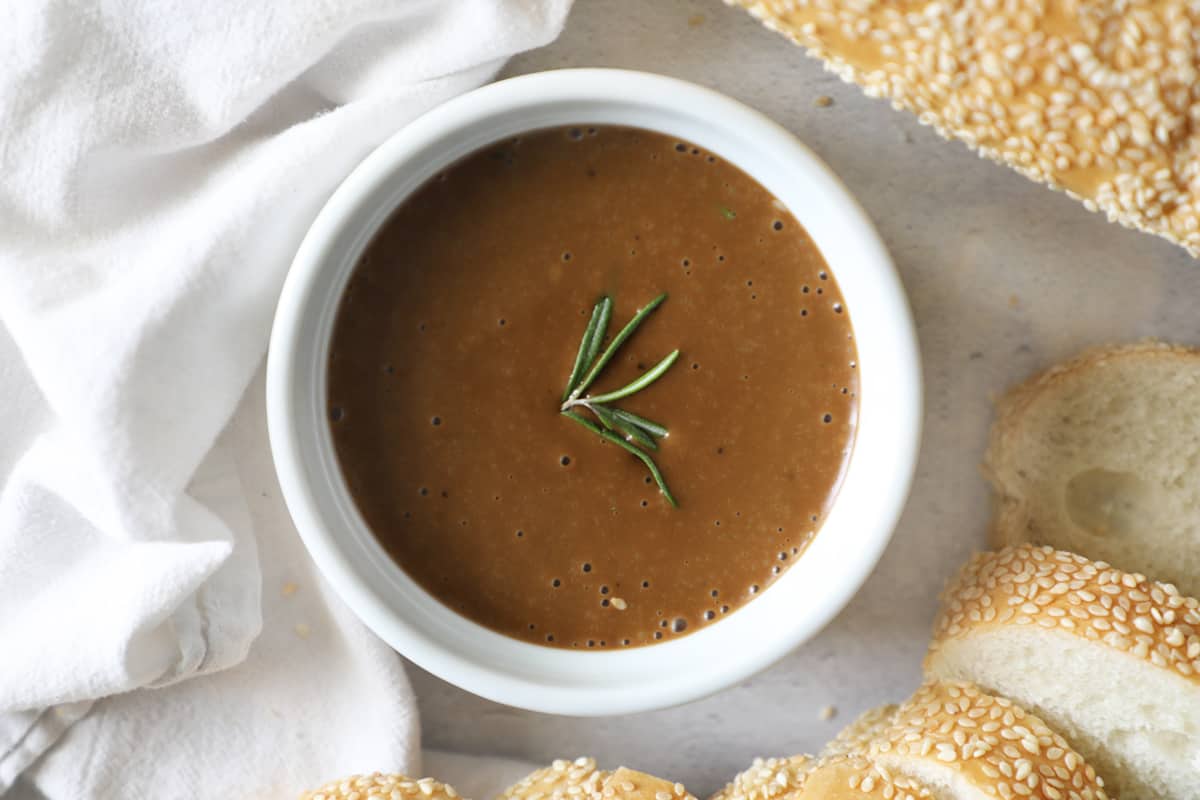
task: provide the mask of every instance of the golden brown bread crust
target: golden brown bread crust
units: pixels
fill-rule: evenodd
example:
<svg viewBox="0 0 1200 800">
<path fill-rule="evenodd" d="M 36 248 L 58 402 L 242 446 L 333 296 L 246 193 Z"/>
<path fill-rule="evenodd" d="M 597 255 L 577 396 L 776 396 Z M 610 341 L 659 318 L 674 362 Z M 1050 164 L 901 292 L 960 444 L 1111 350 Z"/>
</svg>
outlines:
<svg viewBox="0 0 1200 800">
<path fill-rule="evenodd" d="M 1200 50 L 1192 42 L 1200 22 L 1200 6 L 1188 0 L 1158 0 L 1120 4 L 1105 0 L 990 2 L 986 0 L 889 0 L 883 3 L 842 0 L 725 0 L 746 8 L 770 28 L 783 33 L 848 81 L 860 84 L 870 96 L 887 98 L 945 136 L 963 141 L 978 153 L 1081 200 L 1090 210 L 1104 212 L 1111 220 L 1167 238 L 1200 256 L 1200 97 Z"/>
<path fill-rule="evenodd" d="M 1047 392 L 1087 371 L 1117 361 L 1128 359 L 1172 359 L 1191 360 L 1200 358 L 1200 349 L 1151 340 L 1132 344 L 1091 348 L 1071 359 L 1048 368 L 1009 390 L 996 404 L 996 417 L 992 426 L 982 471 L 994 488 L 994 510 L 989 532 L 990 546 L 998 548 L 1025 543 L 1043 544 L 1030 513 L 1023 488 L 1015 481 L 1022 455 L 1021 443 L 1029 409 Z"/>
</svg>

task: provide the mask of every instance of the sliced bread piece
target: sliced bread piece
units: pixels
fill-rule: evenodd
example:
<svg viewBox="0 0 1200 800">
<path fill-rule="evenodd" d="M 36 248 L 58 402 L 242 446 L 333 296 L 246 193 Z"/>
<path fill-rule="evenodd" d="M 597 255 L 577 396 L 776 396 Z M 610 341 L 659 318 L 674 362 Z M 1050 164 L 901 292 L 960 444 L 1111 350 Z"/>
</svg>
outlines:
<svg viewBox="0 0 1200 800">
<path fill-rule="evenodd" d="M 892 773 L 869 759 L 861 756 L 843 755 L 820 760 L 812 767 L 799 791 L 791 796 L 792 800 L 918 800 L 931 799 L 936 796 L 925 786 L 911 777 Z"/>
<path fill-rule="evenodd" d="M 571 761 L 557 760 L 548 767 L 537 770 L 507 789 L 497 800 L 696 800 L 681 784 L 623 767 L 610 772 L 599 769 L 593 758 L 581 757 Z"/>
<path fill-rule="evenodd" d="M 1197 800 L 1200 791 L 1200 604 L 1170 587 L 1061 550 L 1025 545 L 976 556 L 947 587 L 924 669 L 928 676 L 945 680 L 968 680 L 1031 709 L 1060 731 L 1094 764 L 1114 796 L 1126 800 Z M 1040 742 L 1037 751 L 1048 755 L 1049 747 Z"/>
<path fill-rule="evenodd" d="M 868 710 L 839 732 L 836 737 L 827 744 L 820 753 L 822 757 L 831 757 L 850 754 L 862 754 L 868 752 L 870 745 L 893 720 L 898 707 L 893 703 Z"/>
<path fill-rule="evenodd" d="M 873 764 L 870 759 L 858 754 L 842 754 L 819 759 L 804 755 L 788 758 L 756 759 L 750 767 L 738 775 L 723 789 L 712 796 L 710 800 L 857 800 L 921 800 L 934 796 L 917 781 L 903 776 L 893 776 Z"/>
<path fill-rule="evenodd" d="M 401 774 L 374 773 L 369 775 L 356 775 L 332 781 L 317 789 L 304 793 L 299 800 L 460 800 L 458 793 L 450 786 L 439 782 L 431 778 L 413 779 Z"/>
<path fill-rule="evenodd" d="M 756 758 L 750 766 L 737 775 L 722 789 L 711 796 L 710 800 L 773 800 L 790 796 L 802 785 L 807 774 L 815 764 L 815 759 L 807 755 L 799 755 L 788 758 Z"/>
<path fill-rule="evenodd" d="M 984 800 L 988 798 L 1032 798 L 1036 800 L 1105 800 L 1108 796 L 1097 773 L 1062 737 L 1039 718 L 1008 699 L 990 694 L 969 683 L 932 681 L 923 686 L 899 708 L 868 746 L 866 756 L 890 775 L 905 775 L 928 787 L 938 800 Z"/>
<path fill-rule="evenodd" d="M 573 760 L 556 760 L 549 766 L 537 770 L 523 778 L 500 795 L 496 800 L 524 800 L 535 797 L 551 800 L 564 800 L 569 796 L 590 796 L 601 791 L 606 780 L 610 777 L 611 773 L 598 769 L 595 760 L 589 757 L 580 757 Z"/>
<path fill-rule="evenodd" d="M 1067 550 L 1178 585 L 1185 594 L 1200 597 L 1200 351 L 1153 342 L 1091 351 L 1043 373 L 1018 386 L 999 402 L 984 470 L 995 487 L 998 509 L 991 536 L 996 547 L 1029 542 Z"/>
</svg>

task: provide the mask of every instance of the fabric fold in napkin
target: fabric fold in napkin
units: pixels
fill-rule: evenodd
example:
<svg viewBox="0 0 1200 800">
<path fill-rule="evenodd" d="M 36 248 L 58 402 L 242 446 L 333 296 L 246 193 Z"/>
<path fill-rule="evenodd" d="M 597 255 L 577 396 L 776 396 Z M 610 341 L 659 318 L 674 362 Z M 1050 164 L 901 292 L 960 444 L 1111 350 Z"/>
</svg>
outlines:
<svg viewBox="0 0 1200 800">
<path fill-rule="evenodd" d="M 332 189 L 371 148 L 427 108 L 490 79 L 507 56 L 554 39 L 564 20 L 570 0 L 296 0 L 286 3 L 29 0 L 0 13 L 0 415 L 0 644 L 0 794 L 62 735 L 93 730 L 118 743 L 127 733 L 91 720 L 127 699 L 97 699 L 176 683 L 240 665 L 263 627 L 263 565 L 276 556 L 250 522 L 243 488 L 224 483 L 218 505 L 204 491 L 234 469 L 215 444 L 261 360 L 279 287 L 304 230 Z M 280 659 L 278 668 L 312 672 L 332 698 L 361 699 L 320 659 Z M 190 718 L 165 721 L 202 730 L 211 701 L 201 687 L 216 676 L 196 679 Z M 354 727 L 345 719 L 306 718 L 309 736 L 334 736 Z M 136 796 L 90 783 L 61 796 Z M 401 675 L 396 695 L 412 705 Z"/>
</svg>

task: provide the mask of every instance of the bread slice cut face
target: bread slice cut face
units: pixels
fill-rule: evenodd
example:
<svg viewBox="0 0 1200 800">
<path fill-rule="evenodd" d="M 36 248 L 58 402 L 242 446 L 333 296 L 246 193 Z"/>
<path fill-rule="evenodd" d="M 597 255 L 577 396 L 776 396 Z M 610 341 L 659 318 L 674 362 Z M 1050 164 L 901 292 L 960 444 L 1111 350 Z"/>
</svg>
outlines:
<svg viewBox="0 0 1200 800">
<path fill-rule="evenodd" d="M 1025 706 L 1062 733 L 1100 773 L 1112 795 L 1123 800 L 1197 800 L 1200 791 L 1200 604 L 1168 586 L 1074 554 L 1025 544 L 976 556 L 947 587 L 924 666 L 929 678 L 970 681 Z"/>
<path fill-rule="evenodd" d="M 999 402 L 984 467 L 996 493 L 998 510 L 992 532 L 994 546 L 1030 543 L 1045 544 L 1175 584 L 1186 594 L 1200 597 L 1200 351 L 1153 342 L 1094 351 L 1038 375 L 1013 390 Z"/>
</svg>

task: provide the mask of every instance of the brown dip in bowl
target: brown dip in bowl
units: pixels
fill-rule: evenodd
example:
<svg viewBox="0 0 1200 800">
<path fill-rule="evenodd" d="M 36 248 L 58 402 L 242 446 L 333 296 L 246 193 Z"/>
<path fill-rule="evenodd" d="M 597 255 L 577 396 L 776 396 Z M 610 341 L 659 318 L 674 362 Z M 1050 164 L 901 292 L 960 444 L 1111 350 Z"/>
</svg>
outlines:
<svg viewBox="0 0 1200 800">
<path fill-rule="evenodd" d="M 446 606 L 500 633 L 553 647 L 601 648 L 652 644 L 715 624 L 751 600 L 800 557 L 833 500 L 852 444 L 858 384 L 852 326 L 834 275 L 799 222 L 762 186 L 718 155 L 675 137 L 637 128 L 580 124 L 530 132 L 489 145 L 443 170 L 406 199 L 370 242 L 344 290 L 329 353 L 329 419 L 340 468 L 361 515 L 398 565 Z M 670 428 L 654 455 L 680 505 L 665 503 L 642 463 L 559 415 L 561 394 L 595 299 L 606 294 L 615 299 L 613 334 L 639 306 L 665 291 L 670 297 L 621 349 L 591 390 L 596 393 L 626 385 L 676 347 L 682 352 L 672 370 L 621 406 Z"/>
</svg>

